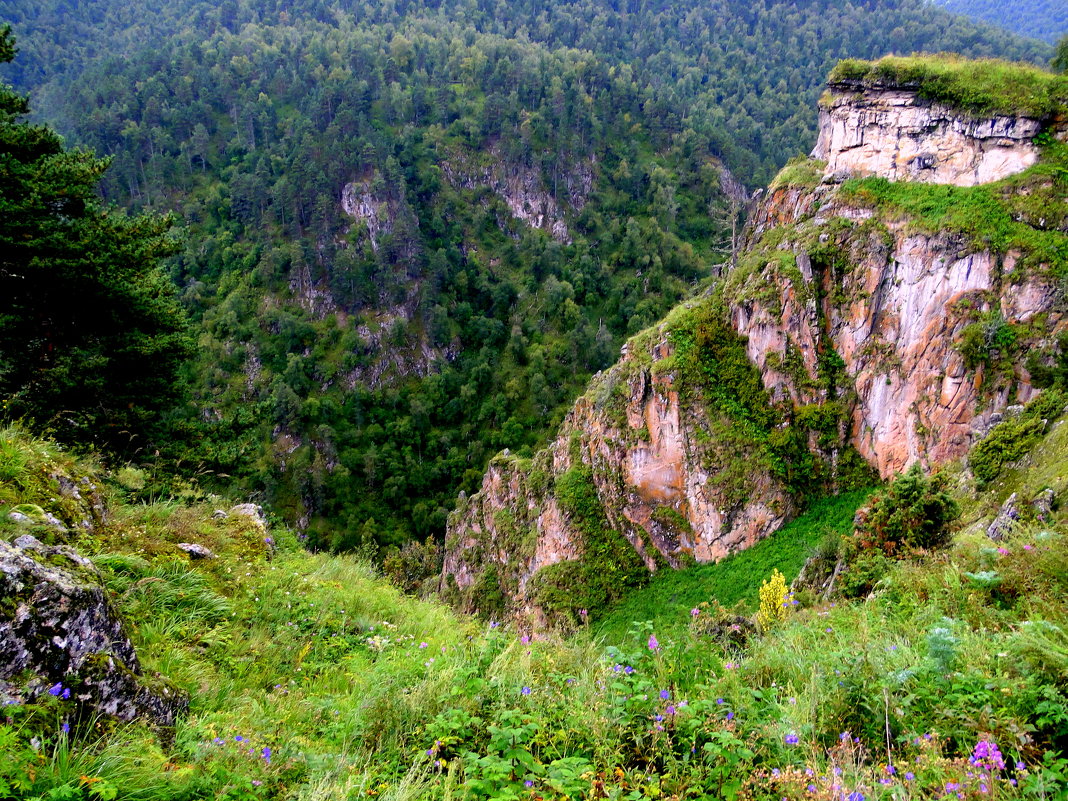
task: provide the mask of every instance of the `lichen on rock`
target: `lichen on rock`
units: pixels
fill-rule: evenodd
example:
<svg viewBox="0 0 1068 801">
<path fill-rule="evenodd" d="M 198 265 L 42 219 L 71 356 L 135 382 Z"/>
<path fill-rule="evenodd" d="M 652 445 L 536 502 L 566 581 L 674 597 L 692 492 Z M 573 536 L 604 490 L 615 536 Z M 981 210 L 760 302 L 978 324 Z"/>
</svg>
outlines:
<svg viewBox="0 0 1068 801">
<path fill-rule="evenodd" d="M 144 676 L 135 650 L 92 562 L 65 546 L 47 546 L 28 534 L 9 542 L 0 540 L 0 678 L 0 696 L 12 700 L 32 698 L 58 683 L 70 689 L 73 697 L 82 707 L 126 721 L 142 717 L 161 725 L 171 725 L 188 704 L 186 696 L 163 680 Z"/>
</svg>

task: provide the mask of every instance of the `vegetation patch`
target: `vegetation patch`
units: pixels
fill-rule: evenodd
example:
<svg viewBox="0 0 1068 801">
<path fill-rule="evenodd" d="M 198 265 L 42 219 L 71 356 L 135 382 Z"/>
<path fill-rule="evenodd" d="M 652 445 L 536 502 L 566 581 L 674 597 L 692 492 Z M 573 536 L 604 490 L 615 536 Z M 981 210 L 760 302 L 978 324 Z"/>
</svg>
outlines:
<svg viewBox="0 0 1068 801">
<path fill-rule="evenodd" d="M 1047 119 L 1068 109 L 1068 77 L 1052 73 L 1030 64 L 1009 62 L 996 59 L 967 59 L 951 54 L 914 56 L 887 56 L 875 61 L 847 59 L 840 62 L 829 75 L 829 83 L 856 83 L 875 88 L 913 89 L 923 98 L 976 114 L 1018 114 L 1040 119 Z"/>
<path fill-rule="evenodd" d="M 1060 416 L 1068 402 L 1068 397 L 1063 390 L 1054 388 L 1047 390 L 1026 406 L 1021 414 L 1012 416 L 995 426 L 972 450 L 968 458 L 968 463 L 980 486 L 987 484 L 998 477 L 1004 466 L 1025 456 L 1045 434 L 1049 421 Z"/>
<path fill-rule="evenodd" d="M 650 574 L 639 554 L 624 536 L 611 528 L 597 493 L 591 469 L 583 465 L 569 470 L 555 480 L 555 497 L 570 522 L 582 535 L 581 554 L 578 560 L 562 562 L 542 568 L 531 579 L 528 592 L 537 604 L 556 622 L 572 624 L 580 620 L 580 611 L 585 610 L 585 615 L 595 618 L 609 606 L 648 582 Z"/>
<path fill-rule="evenodd" d="M 684 625 L 690 610 L 704 603 L 717 603 L 725 607 L 740 605 L 745 609 L 755 608 L 761 582 L 777 569 L 790 581 L 794 580 L 814 548 L 829 532 L 847 536 L 851 533 L 854 514 L 871 493 L 872 489 L 862 489 L 813 502 L 807 511 L 758 543 L 718 562 L 698 565 L 684 570 L 661 570 L 656 573 L 646 588 L 630 594 L 607 615 L 595 631 L 609 641 L 615 642 L 623 639 L 633 622 L 646 620 L 673 621 L 672 626 Z"/>
</svg>

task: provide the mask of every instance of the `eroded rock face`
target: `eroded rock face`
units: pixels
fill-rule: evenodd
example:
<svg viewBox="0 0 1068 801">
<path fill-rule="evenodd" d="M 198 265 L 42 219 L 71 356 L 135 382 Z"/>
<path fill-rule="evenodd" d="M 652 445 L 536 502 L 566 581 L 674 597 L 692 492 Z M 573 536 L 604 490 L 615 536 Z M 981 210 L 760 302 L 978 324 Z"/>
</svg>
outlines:
<svg viewBox="0 0 1068 801">
<path fill-rule="evenodd" d="M 705 411 L 682 403 L 673 372 L 654 369 L 673 355 L 666 328 L 655 333 L 642 351 L 630 350 L 614 368 L 595 377 L 587 394 L 576 402 L 553 445 L 529 461 L 505 454 L 493 459 L 478 494 L 462 499 L 450 517 L 442 589 L 469 610 L 482 609 L 480 596 L 495 596 L 497 588 L 512 601 L 512 609 L 538 624 L 542 613 L 530 591 L 530 581 L 543 567 L 584 557 L 585 537 L 556 498 L 555 481 L 572 469 L 588 469 L 602 510 L 616 535 L 627 539 L 651 571 L 660 565 L 681 566 L 688 560 L 711 561 L 751 545 L 779 527 L 794 511 L 794 502 L 781 484 L 758 467 L 749 474 L 746 502 L 740 503 L 713 479 L 717 443 Z"/>
<path fill-rule="evenodd" d="M 144 677 L 136 654 L 91 562 L 65 546 L 46 546 L 28 534 L 0 544 L 0 697 L 16 701 L 40 694 L 57 683 L 70 690 L 73 699 L 98 712 L 128 721 L 142 716 L 162 725 L 172 725 L 177 715 L 187 707 L 187 698 L 164 681 Z"/>
<path fill-rule="evenodd" d="M 771 399 L 792 412 L 780 427 L 796 426 L 833 478 L 850 445 L 886 479 L 916 462 L 937 464 L 963 456 L 1010 404 L 1026 402 L 1037 392 L 1023 366 L 989 375 L 981 364 L 966 364 L 960 344 L 966 327 L 988 319 L 1007 326 L 1030 323 L 1028 348 L 1048 346 L 1068 325 L 1051 270 L 1026 264 L 1018 251 L 998 252 L 961 234 L 937 231 L 865 205 L 841 184 L 847 174 L 969 186 L 1021 172 L 1037 160 L 1038 121 L 1014 117 L 976 119 L 919 99 L 912 92 L 833 86 L 814 156 L 827 162 L 824 180 L 816 186 L 774 185 L 751 212 L 744 250 L 718 290 L 731 322 Z M 707 562 L 747 547 L 781 526 L 796 510 L 789 490 L 756 461 L 743 477 L 744 497 L 727 492 L 723 475 L 739 471 L 739 455 L 724 457 L 732 438 L 701 404 L 679 400 L 683 391 L 671 367 L 671 317 L 652 334 L 644 333 L 626 345 L 621 362 L 596 378 L 568 416 L 555 443 L 531 461 L 499 456 L 490 466 L 479 493 L 462 500 L 449 521 L 442 589 L 471 610 L 484 598 L 503 596 L 510 608 L 539 618 L 532 580 L 545 567 L 584 558 L 585 541 L 554 493 L 554 482 L 571 469 L 588 469 L 609 526 L 628 540 L 652 571 L 659 563 L 679 567 L 688 557 Z M 820 417 L 819 428 L 799 422 L 806 412 Z M 1030 224 L 1052 231 L 1048 220 Z"/>
<path fill-rule="evenodd" d="M 458 153 L 441 164 L 445 177 L 455 186 L 463 188 L 488 187 L 503 199 L 512 217 L 532 227 L 547 231 L 557 242 L 570 243 L 571 237 L 565 218 L 566 211 L 581 211 L 592 189 L 594 174 L 592 161 L 579 163 L 562 172 L 555 187 L 546 187 L 539 172 L 527 166 L 511 163 L 496 152 L 491 152 L 489 162 L 481 161 L 468 155 Z"/>
<path fill-rule="evenodd" d="M 819 138 L 811 156 L 826 162 L 826 176 L 844 172 L 857 175 L 877 175 L 893 180 L 907 180 L 968 186 L 994 181 L 1023 170 L 1037 162 L 1038 150 L 1031 140 L 1041 131 L 1041 121 L 1020 116 L 971 117 L 951 108 L 921 99 L 913 92 L 900 89 L 878 88 L 842 83 L 829 86 L 830 98 L 821 104 Z"/>
<path fill-rule="evenodd" d="M 1018 366 L 1014 375 L 991 378 L 981 368 L 967 369 L 959 344 L 966 326 L 992 313 L 1008 324 L 1022 324 L 1042 314 L 1050 342 L 1065 322 L 1058 305 L 1056 280 L 1042 271 L 1016 273 L 1018 254 L 1000 255 L 974 247 L 960 234 L 915 234 L 908 220 L 883 222 L 873 219 L 870 211 L 850 206 L 826 186 L 807 193 L 785 188 L 771 192 L 755 217 L 751 248 L 775 226 L 790 226 L 794 233 L 777 246 L 796 257 L 797 273 L 785 271 L 771 261 L 734 293 L 732 312 L 733 326 L 747 341 L 747 352 L 772 394 L 798 405 L 819 402 L 826 394 L 819 389 L 820 354 L 832 349 L 844 365 L 840 382 L 850 403 L 850 441 L 887 478 L 915 463 L 938 464 L 963 456 L 1012 399 L 1026 402 L 1036 393 L 1025 370 Z M 826 264 L 828 243 L 834 242 L 839 267 Z"/>
</svg>

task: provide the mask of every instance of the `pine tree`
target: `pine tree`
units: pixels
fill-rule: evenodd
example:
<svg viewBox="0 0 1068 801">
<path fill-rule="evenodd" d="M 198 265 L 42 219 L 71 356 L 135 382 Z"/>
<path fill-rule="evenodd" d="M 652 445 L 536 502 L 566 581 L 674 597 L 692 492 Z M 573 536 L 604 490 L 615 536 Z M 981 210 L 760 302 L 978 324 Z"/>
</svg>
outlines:
<svg viewBox="0 0 1068 801">
<path fill-rule="evenodd" d="M 161 259 L 176 252 L 169 218 L 156 215 L 127 216 L 102 207 L 95 188 L 109 162 L 83 150 L 66 150 L 60 137 L 49 127 L 27 123 L 28 99 L 0 83 L 0 391 L 7 417 L 21 417 L 36 428 L 47 428 L 61 440 L 125 448 L 142 446 L 159 423 L 160 412 L 174 404 L 180 364 L 192 350 L 185 317 L 169 279 L 160 268 Z M 10 62 L 16 53 L 9 25 L 0 29 L 0 62 Z"/>
</svg>

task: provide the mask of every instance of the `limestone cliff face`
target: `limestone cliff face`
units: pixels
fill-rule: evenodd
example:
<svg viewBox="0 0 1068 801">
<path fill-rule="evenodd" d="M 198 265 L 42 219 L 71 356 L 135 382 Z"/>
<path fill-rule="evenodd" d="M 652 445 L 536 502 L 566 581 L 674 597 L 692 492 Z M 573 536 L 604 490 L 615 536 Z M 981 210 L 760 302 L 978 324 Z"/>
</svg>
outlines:
<svg viewBox="0 0 1068 801">
<path fill-rule="evenodd" d="M 987 319 L 991 325 L 1021 328 L 1039 322 L 1035 344 L 1048 343 L 1064 323 L 1057 280 L 1045 271 L 1017 270 L 1020 253 L 977 249 L 962 234 L 917 232 L 909 219 L 881 221 L 871 211 L 843 200 L 832 186 L 802 193 L 784 188 L 771 192 L 756 218 L 751 245 L 758 248 L 771 232 L 791 231 L 778 245 L 795 259 L 797 271 L 782 270 L 779 262 L 770 262 L 735 286 L 732 301 L 732 324 L 747 341 L 748 356 L 760 368 L 764 384 L 775 396 L 799 404 L 812 403 L 822 396 L 816 388 L 820 350 L 833 349 L 841 361 L 840 387 L 849 400 L 849 439 L 883 477 L 890 477 L 918 460 L 931 465 L 962 457 L 994 416 L 1010 402 L 1027 402 L 1035 391 L 1026 370 L 1018 364 L 1009 374 L 990 375 L 987 365 L 968 366 L 960 346 L 965 329 Z"/>
<path fill-rule="evenodd" d="M 586 558 L 591 545 L 587 534 L 558 496 L 557 481 L 571 471 L 583 471 L 589 478 L 613 535 L 626 539 L 651 571 L 666 565 L 678 568 L 691 561 L 712 561 L 753 544 L 777 528 L 795 512 L 795 503 L 785 485 L 760 462 L 738 464 L 723 434 L 733 423 L 694 400 L 677 367 L 671 333 L 681 318 L 701 308 L 702 300 L 677 310 L 673 318 L 639 336 L 625 346 L 620 363 L 595 378 L 564 421 L 557 439 L 532 459 L 520 459 L 505 453 L 492 460 L 479 493 L 461 500 L 450 519 L 442 586 L 445 596 L 470 610 L 516 612 L 537 624 L 545 619 L 534 578 L 547 566 Z M 503 598 L 507 603 L 498 610 L 487 609 L 486 600 Z M 745 480 L 744 498 L 738 495 L 738 479 Z M 741 466 L 745 476 L 725 475 Z"/>
<path fill-rule="evenodd" d="M 831 491 L 856 453 L 885 478 L 918 461 L 931 465 L 961 457 L 1008 404 L 1028 401 L 1035 393 L 1021 354 L 1047 347 L 1067 325 L 1056 257 L 1068 244 L 1068 208 L 1049 171 L 1029 170 L 1043 155 L 1034 138 L 1049 121 L 1009 116 L 979 118 L 920 100 L 913 91 L 839 84 L 824 103 L 818 144 L 809 163 L 788 167 L 751 212 L 742 254 L 719 285 L 628 343 L 617 366 L 596 377 L 568 416 L 556 441 L 531 461 L 501 455 L 491 464 L 479 493 L 462 500 L 451 518 L 442 583 L 446 596 L 472 609 L 518 611 L 538 620 L 544 611 L 540 575 L 560 564 L 589 558 L 589 535 L 557 493 L 560 477 L 578 469 L 589 473 L 608 526 L 632 545 L 649 568 L 717 559 L 750 545 L 777 528 L 796 510 L 800 473 L 810 470 L 819 486 Z M 948 203 L 976 202 L 976 215 L 961 222 L 923 210 Z M 759 401 L 725 343 L 732 335 L 766 400 Z M 954 197 L 915 194 L 946 191 L 934 183 L 962 187 Z M 1064 125 L 1054 124 L 1053 137 L 1064 139 Z M 707 323 L 720 318 L 729 336 Z M 698 354 L 693 342 L 706 342 L 706 352 Z M 701 375 L 713 376 L 702 390 Z"/>
<path fill-rule="evenodd" d="M 905 180 L 971 186 L 998 180 L 1027 168 L 1037 161 L 1039 151 L 1032 141 L 1042 128 L 1042 121 L 1024 116 L 1004 115 L 977 118 L 940 104 L 924 101 L 912 90 L 874 87 L 860 83 L 842 82 L 831 85 L 820 108 L 820 130 L 813 157 L 826 162 L 826 176 L 841 172 L 882 176 L 894 180 Z"/>
</svg>

